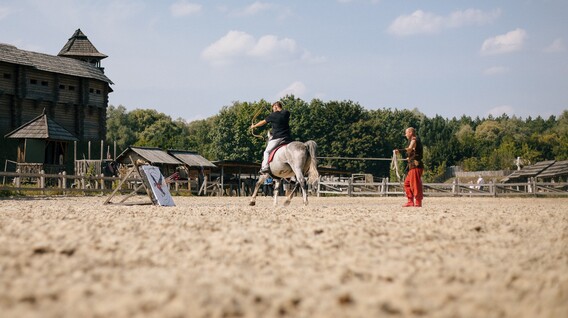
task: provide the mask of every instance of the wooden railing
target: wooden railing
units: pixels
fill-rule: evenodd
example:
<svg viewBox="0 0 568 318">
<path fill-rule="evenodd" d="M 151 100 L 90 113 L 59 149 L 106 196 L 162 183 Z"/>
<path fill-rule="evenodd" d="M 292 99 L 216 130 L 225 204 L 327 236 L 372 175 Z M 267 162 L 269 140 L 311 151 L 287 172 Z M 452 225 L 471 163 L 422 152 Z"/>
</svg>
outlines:
<svg viewBox="0 0 568 318">
<path fill-rule="evenodd" d="M 538 182 L 535 180 L 523 183 L 497 183 L 475 184 L 467 183 L 461 184 L 457 179 L 452 183 L 423 183 L 425 196 L 488 196 L 492 197 L 503 196 L 568 196 L 568 182 Z M 397 196 L 404 195 L 404 188 L 402 182 L 391 182 L 386 178 L 381 182 L 355 182 L 351 179 L 332 181 L 320 181 L 317 190 L 318 196 L 325 195 L 368 196 Z"/>
<path fill-rule="evenodd" d="M 0 172 L 0 191 L 13 191 L 18 193 L 63 194 L 112 193 L 122 178 L 117 177 L 105 177 L 103 174 L 90 176 L 86 175 L 67 175 L 63 172 L 58 174 L 50 174 L 42 172 L 38 173 Z M 170 192 L 177 194 L 189 194 L 198 190 L 194 184 L 192 190 L 192 183 L 187 180 L 176 180 L 170 184 Z M 121 192 L 129 192 L 136 188 L 141 183 L 141 179 L 137 177 L 132 177 L 125 180 L 123 188 Z"/>
<path fill-rule="evenodd" d="M 0 172 L 0 191 L 14 191 L 19 193 L 66 194 L 111 193 L 119 183 L 120 177 L 91 176 L 83 175 L 50 174 L 42 172 L 36 173 Z M 460 183 L 457 179 L 452 183 L 424 183 L 424 192 L 426 196 L 486 196 L 490 197 L 505 196 L 568 196 L 568 182 L 539 182 L 535 180 L 522 183 L 491 183 L 482 184 Z M 404 196 L 404 188 L 402 182 L 391 182 L 386 178 L 379 182 L 371 182 L 351 178 L 342 180 L 320 180 L 316 188 L 318 196 L 332 195 L 359 196 Z M 210 195 L 250 195 L 249 191 L 238 191 L 225 185 L 225 189 L 221 189 L 219 182 L 211 181 L 204 183 L 200 190 L 197 186 L 197 180 L 176 180 L 170 183 L 170 193 L 181 195 L 201 194 Z M 128 192 L 140 185 L 141 181 L 137 176 L 125 180 L 122 192 Z"/>
</svg>

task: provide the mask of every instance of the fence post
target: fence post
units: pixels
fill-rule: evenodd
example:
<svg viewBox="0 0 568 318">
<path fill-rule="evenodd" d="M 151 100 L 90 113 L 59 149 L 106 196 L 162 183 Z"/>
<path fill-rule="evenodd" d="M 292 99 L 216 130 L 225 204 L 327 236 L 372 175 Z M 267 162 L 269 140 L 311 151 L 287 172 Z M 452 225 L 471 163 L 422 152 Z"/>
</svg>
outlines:
<svg viewBox="0 0 568 318">
<path fill-rule="evenodd" d="M 458 182 L 458 178 L 455 178 L 453 182 L 452 191 L 452 192 L 455 197 L 459 191 L 458 186 L 459 188 Z"/>
<path fill-rule="evenodd" d="M 348 179 L 348 196 L 351 197 L 352 195 L 352 177 Z"/>
<path fill-rule="evenodd" d="M 101 190 L 104 190 L 105 188 L 105 186 L 104 173 L 101 173 L 101 181 L 100 179 L 101 185 Z"/>
<path fill-rule="evenodd" d="M 20 186 L 20 178 L 19 176 L 14 178 L 14 183 L 17 188 L 21 187 Z M 15 171 L 19 174 L 20 173 L 20 169 L 18 169 Z"/>
<path fill-rule="evenodd" d="M 45 188 L 45 175 L 44 177 L 45 172 L 46 171 L 42 170 L 40 172 L 39 184 L 39 188 Z"/>
</svg>

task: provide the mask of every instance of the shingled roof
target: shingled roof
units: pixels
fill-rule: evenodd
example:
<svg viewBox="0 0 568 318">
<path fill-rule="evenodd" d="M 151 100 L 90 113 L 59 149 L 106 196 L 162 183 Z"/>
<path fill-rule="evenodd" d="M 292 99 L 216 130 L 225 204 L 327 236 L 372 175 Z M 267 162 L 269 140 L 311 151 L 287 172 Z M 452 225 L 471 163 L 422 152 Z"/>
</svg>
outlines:
<svg viewBox="0 0 568 318">
<path fill-rule="evenodd" d="M 95 47 L 88 39 L 86 35 L 78 28 L 75 32 L 58 54 L 58 56 L 63 56 L 75 58 L 83 58 L 90 57 L 95 58 L 99 60 L 103 59 L 107 57 L 107 55 L 100 53 Z"/>
<path fill-rule="evenodd" d="M 119 155 L 116 160 L 117 162 L 126 163 L 130 161 L 129 157 L 132 151 L 151 164 L 166 164 L 181 165 L 182 163 L 177 159 L 172 156 L 165 151 L 159 148 L 147 147 L 138 147 L 130 146 Z"/>
<path fill-rule="evenodd" d="M 549 167 L 555 163 L 555 160 L 549 160 L 547 161 L 542 161 L 530 166 L 526 166 L 521 170 L 517 170 L 508 176 L 502 179 L 501 182 L 508 182 L 512 180 L 521 179 L 525 179 L 530 177 L 534 177 L 538 175 Z"/>
<path fill-rule="evenodd" d="M 178 150 L 168 150 L 168 153 L 185 164 L 190 167 L 216 168 L 216 166 L 211 162 L 200 155 L 194 152 Z"/>
<path fill-rule="evenodd" d="M 4 62 L 28 66 L 43 71 L 68 75 L 99 80 L 112 84 L 114 83 L 109 78 L 105 76 L 102 70 L 95 66 L 87 62 L 71 58 L 51 55 L 29 51 L 21 50 L 14 46 L 0 43 L 0 62 Z"/>
<path fill-rule="evenodd" d="M 5 138 L 20 139 L 38 139 L 62 141 L 78 141 L 78 139 L 64 128 L 54 121 L 48 118 L 45 111 L 40 115 L 29 122 L 21 126 L 15 130 L 5 135 Z"/>
<path fill-rule="evenodd" d="M 541 173 L 536 176 L 539 178 L 549 178 L 561 176 L 566 175 L 568 175 L 568 160 L 563 160 L 565 161 L 557 161 L 546 169 Z"/>
</svg>

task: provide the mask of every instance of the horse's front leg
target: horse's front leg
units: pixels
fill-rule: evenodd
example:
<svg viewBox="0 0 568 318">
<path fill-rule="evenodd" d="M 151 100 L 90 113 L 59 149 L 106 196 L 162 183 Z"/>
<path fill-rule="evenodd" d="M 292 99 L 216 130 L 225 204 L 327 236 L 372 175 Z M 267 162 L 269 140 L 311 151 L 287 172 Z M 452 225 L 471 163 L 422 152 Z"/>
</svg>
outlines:
<svg viewBox="0 0 568 318">
<path fill-rule="evenodd" d="M 249 203 L 250 206 L 254 206 L 256 203 L 256 197 L 260 187 L 264 182 L 266 180 L 267 176 L 263 174 L 264 175 L 260 175 L 258 180 L 255 186 L 255 188 L 252 195 L 251 200 Z"/>
</svg>

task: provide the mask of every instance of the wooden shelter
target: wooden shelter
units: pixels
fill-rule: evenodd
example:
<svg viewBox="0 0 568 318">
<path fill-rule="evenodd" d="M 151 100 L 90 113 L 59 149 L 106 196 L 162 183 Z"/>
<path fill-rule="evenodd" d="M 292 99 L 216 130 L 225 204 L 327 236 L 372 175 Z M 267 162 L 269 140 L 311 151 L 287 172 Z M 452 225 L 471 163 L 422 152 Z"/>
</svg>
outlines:
<svg viewBox="0 0 568 318">
<path fill-rule="evenodd" d="M 563 180 L 564 181 L 568 181 L 568 159 L 563 161 L 556 161 L 546 169 L 536 176 L 539 179 L 549 181 L 553 180 L 558 182 Z"/>
<path fill-rule="evenodd" d="M 533 165 L 523 167 L 521 170 L 517 170 L 505 178 L 501 179 L 501 182 L 505 183 L 510 182 L 525 182 L 529 180 L 529 178 L 533 178 L 537 176 L 548 168 L 555 163 L 555 160 L 544 161 L 538 162 Z"/>
<path fill-rule="evenodd" d="M 190 180 L 196 180 L 198 188 L 200 187 L 204 180 L 210 176 L 212 170 L 217 168 L 213 163 L 202 156 L 195 152 L 180 150 L 168 150 L 167 153 L 182 162 L 185 168 L 184 170 L 180 171 L 180 178 Z"/>
<path fill-rule="evenodd" d="M 163 175 L 167 177 L 177 172 L 177 168 L 184 165 L 183 163 L 165 151 L 159 148 L 147 147 L 140 147 L 130 146 L 117 157 L 115 161 L 119 164 L 126 166 L 129 166 L 133 165 L 140 160 L 154 166 L 158 166 Z"/>
<path fill-rule="evenodd" d="M 69 156 L 69 142 L 77 141 L 78 139 L 55 121 L 49 118 L 44 110 L 42 114 L 11 132 L 5 135 L 5 138 L 19 140 L 17 151 L 17 168 L 20 172 L 27 173 L 37 173 L 43 170 L 47 173 L 58 173 L 66 170 L 66 166 Z"/>
</svg>

